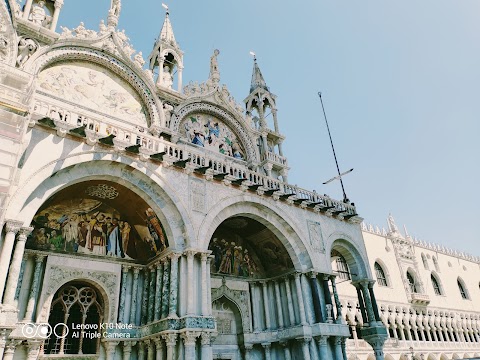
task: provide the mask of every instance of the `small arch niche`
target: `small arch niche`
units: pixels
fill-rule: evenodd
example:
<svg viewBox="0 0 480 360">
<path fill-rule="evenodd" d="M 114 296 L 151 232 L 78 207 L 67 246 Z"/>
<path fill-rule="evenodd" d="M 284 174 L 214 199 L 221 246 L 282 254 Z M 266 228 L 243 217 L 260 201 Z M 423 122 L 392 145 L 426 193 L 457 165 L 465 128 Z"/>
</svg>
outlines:
<svg viewBox="0 0 480 360">
<path fill-rule="evenodd" d="M 293 263 L 288 253 L 283 245 L 273 232 L 264 225 L 258 221 L 244 216 L 236 216 L 228 219 L 221 223 L 214 233 L 210 242 L 209 248 L 214 256 L 211 266 L 211 274 L 228 275 L 238 277 L 263 278 L 279 275 L 293 270 Z"/>
</svg>

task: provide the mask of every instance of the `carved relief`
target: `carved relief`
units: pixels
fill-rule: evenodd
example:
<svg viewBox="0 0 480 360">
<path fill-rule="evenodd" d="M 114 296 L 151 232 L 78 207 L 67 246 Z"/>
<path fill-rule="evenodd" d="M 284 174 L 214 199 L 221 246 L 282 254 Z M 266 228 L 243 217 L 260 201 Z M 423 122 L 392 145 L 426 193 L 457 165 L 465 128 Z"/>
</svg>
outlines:
<svg viewBox="0 0 480 360">
<path fill-rule="evenodd" d="M 325 253 L 325 248 L 323 238 L 322 236 L 321 225 L 320 223 L 309 220 L 307 220 L 307 224 L 309 232 L 310 242 L 310 244 L 315 251 L 319 251 L 320 252 Z"/>
<path fill-rule="evenodd" d="M 190 205 L 192 210 L 197 211 L 204 213 L 206 208 L 205 203 L 205 182 L 203 181 L 191 178 L 190 181 Z"/>
</svg>

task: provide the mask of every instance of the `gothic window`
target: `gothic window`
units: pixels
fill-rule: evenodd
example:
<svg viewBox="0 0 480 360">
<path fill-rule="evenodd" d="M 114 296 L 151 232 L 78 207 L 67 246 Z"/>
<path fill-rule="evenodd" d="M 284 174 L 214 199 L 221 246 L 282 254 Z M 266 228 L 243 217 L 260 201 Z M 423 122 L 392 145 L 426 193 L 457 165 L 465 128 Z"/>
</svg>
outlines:
<svg viewBox="0 0 480 360">
<path fill-rule="evenodd" d="M 432 258 L 435 268 L 436 271 L 439 272 L 440 272 L 438 261 L 436 257 L 434 255 Z"/>
<path fill-rule="evenodd" d="M 426 256 L 422 253 L 421 255 L 423 264 L 425 270 L 429 270 L 429 268 Z"/>
<path fill-rule="evenodd" d="M 339 278 L 342 279 L 346 280 L 350 280 L 351 278 L 349 271 L 348 266 L 344 258 L 341 255 L 337 257 L 336 261 L 337 273 Z"/>
<path fill-rule="evenodd" d="M 410 272 L 407 272 L 407 280 L 409 284 L 410 290 L 413 293 L 418 293 L 418 290 L 416 282 L 414 278 Z"/>
<path fill-rule="evenodd" d="M 469 299 L 468 293 L 466 288 L 463 282 L 459 277 L 457 280 L 457 283 L 458 287 L 462 298 L 465 299 Z"/>
<path fill-rule="evenodd" d="M 440 287 L 439 283 L 436 278 L 433 274 L 431 274 L 431 278 L 432 286 L 434 290 L 435 295 L 442 295 L 441 287 Z"/>
<path fill-rule="evenodd" d="M 66 285 L 56 293 L 52 304 L 49 319 L 49 323 L 55 331 L 57 335 L 61 334 L 66 336 L 57 336 L 53 334 L 46 340 L 44 347 L 44 354 L 95 354 L 98 352 L 100 339 L 97 334 L 99 326 L 103 319 L 103 307 L 100 302 L 101 300 L 96 291 L 91 287 L 80 284 Z M 90 330 L 74 330 L 79 327 Z M 60 322 L 67 326 L 59 326 Z"/>
<path fill-rule="evenodd" d="M 375 272 L 376 274 L 377 282 L 379 285 L 380 286 L 388 286 L 387 281 L 384 270 L 378 262 L 375 262 L 374 267 Z"/>
</svg>

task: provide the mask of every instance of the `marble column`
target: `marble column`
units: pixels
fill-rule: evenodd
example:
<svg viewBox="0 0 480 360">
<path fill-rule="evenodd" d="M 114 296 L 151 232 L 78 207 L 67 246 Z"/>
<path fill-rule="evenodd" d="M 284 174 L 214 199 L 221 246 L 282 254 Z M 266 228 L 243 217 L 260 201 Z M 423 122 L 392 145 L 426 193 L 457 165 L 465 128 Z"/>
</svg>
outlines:
<svg viewBox="0 0 480 360">
<path fill-rule="evenodd" d="M 259 287 L 257 283 L 251 281 L 250 286 L 250 290 L 252 295 L 252 299 L 251 303 L 252 307 L 252 316 L 253 326 L 254 332 L 260 332 L 261 330 L 260 320 L 259 315 L 260 311 L 259 306 L 259 300 L 257 292 L 258 288 Z"/>
<path fill-rule="evenodd" d="M 148 310 L 147 323 L 153 322 L 154 316 L 155 299 L 156 285 L 155 287 L 156 279 L 156 267 L 157 266 L 153 265 L 150 268 L 149 289 L 148 306 Z"/>
<path fill-rule="evenodd" d="M 337 315 L 335 321 L 336 323 L 340 324 L 344 323 L 342 312 L 342 307 L 338 294 L 336 286 L 335 276 L 331 274 L 330 279 L 330 280 L 332 287 L 333 294 L 335 303 Z"/>
<path fill-rule="evenodd" d="M 294 274 L 295 280 L 296 290 L 298 303 L 299 305 L 299 311 L 300 315 L 301 325 L 307 325 L 306 317 L 305 308 L 303 297 L 303 294 L 301 284 L 300 276 L 299 272 Z"/>
<path fill-rule="evenodd" d="M 267 360 L 271 360 L 271 344 L 269 343 L 263 343 L 261 344 L 264 350 L 264 359 Z"/>
<path fill-rule="evenodd" d="M 178 67 L 177 78 L 178 88 L 178 92 L 181 93 L 182 91 L 182 86 L 183 80 L 182 76 L 183 72 L 183 67 L 179 66 Z"/>
<path fill-rule="evenodd" d="M 212 310 L 211 291 L 211 278 L 210 274 L 211 266 L 211 261 L 212 261 L 214 257 L 213 255 L 209 255 L 207 259 L 206 269 L 207 273 L 206 277 L 207 281 L 207 297 L 208 315 L 211 316 L 212 314 Z"/>
<path fill-rule="evenodd" d="M 150 339 L 146 340 L 145 341 L 147 349 L 147 360 L 155 360 L 154 342 Z"/>
<path fill-rule="evenodd" d="M 384 356 L 383 347 L 384 339 L 380 339 L 377 341 L 369 344 L 372 346 L 376 360 L 384 360 Z"/>
<path fill-rule="evenodd" d="M 27 343 L 28 352 L 27 353 L 27 360 L 37 360 L 39 354 L 40 348 L 43 342 L 44 341 L 36 340 L 29 340 Z"/>
<path fill-rule="evenodd" d="M 191 250 L 186 250 L 187 262 L 187 311 L 186 315 L 193 315 L 195 311 L 194 310 L 194 302 L 195 298 L 194 293 L 195 284 L 194 273 L 194 263 L 195 251 Z"/>
<path fill-rule="evenodd" d="M 29 255 L 30 254 L 24 254 L 21 265 L 19 277 L 15 293 L 14 300 L 18 300 L 20 295 L 21 287 L 22 287 L 25 270 Z M 1 355 L 0 358 L 1 360 Z"/>
<path fill-rule="evenodd" d="M 317 274 L 316 272 L 312 272 L 308 275 L 310 275 L 310 281 L 312 290 L 313 304 L 314 308 L 315 322 L 324 322 L 324 320 L 322 317 L 321 307 L 320 302 L 320 295 L 318 286 L 317 281 Z"/>
<path fill-rule="evenodd" d="M 130 312 L 129 323 L 132 324 L 136 325 L 137 302 L 137 300 L 138 295 L 137 293 L 138 287 L 138 278 L 140 269 L 135 267 L 133 270 L 133 275 L 132 290 L 131 299 Z"/>
<path fill-rule="evenodd" d="M 166 343 L 167 353 L 167 360 L 174 360 L 175 344 L 176 346 L 177 338 L 177 334 L 175 333 L 166 333 L 168 334 L 163 334 L 162 337 L 164 339 Z"/>
<path fill-rule="evenodd" d="M 163 274 L 162 289 L 161 313 L 161 319 L 167 317 L 168 313 L 169 305 L 169 290 L 170 284 L 170 263 L 168 258 L 166 258 L 164 264 Z"/>
<path fill-rule="evenodd" d="M 31 9 L 33 1 L 34 0 L 27 0 L 25 4 L 24 9 L 23 18 L 27 21 L 30 14 Z"/>
<path fill-rule="evenodd" d="M 291 354 L 288 342 L 287 341 L 283 341 L 279 343 L 281 345 L 283 349 L 284 355 L 285 360 L 292 360 Z"/>
<path fill-rule="evenodd" d="M 17 236 L 17 240 L 13 255 L 9 269 L 8 273 L 8 277 L 5 290 L 4 296 L 3 303 L 7 304 L 12 305 L 14 304 L 16 288 L 17 288 L 19 277 L 22 261 L 24 254 L 25 245 L 27 237 L 33 229 L 32 227 L 22 227 L 19 231 Z"/>
<path fill-rule="evenodd" d="M 130 268 L 131 267 L 127 265 L 123 265 L 122 268 L 121 290 L 120 296 L 119 313 L 119 323 L 124 323 L 125 321 L 125 300 L 127 293 L 127 276 Z"/>
<path fill-rule="evenodd" d="M 123 360 L 130 360 L 131 358 L 132 347 L 132 343 L 129 341 L 124 341 L 123 344 Z"/>
<path fill-rule="evenodd" d="M 326 336 L 320 336 L 315 338 L 316 342 L 317 341 L 319 352 L 319 358 L 323 360 L 328 359 L 328 354 L 327 341 L 328 337 Z M 336 359 L 339 360 L 341 359 Z"/>
<path fill-rule="evenodd" d="M 34 319 L 32 319 L 36 304 L 36 300 L 39 289 L 40 281 L 40 275 L 42 268 L 45 255 L 37 255 L 35 258 L 35 266 L 32 284 L 31 285 L 28 301 L 25 315 L 24 320 L 29 321 Z"/>
<path fill-rule="evenodd" d="M 288 276 L 285 280 L 285 284 L 287 297 L 288 309 L 289 315 L 289 319 L 290 323 L 288 324 L 291 326 L 295 325 L 295 316 L 293 302 L 290 284 L 290 279 Z"/>
<path fill-rule="evenodd" d="M 184 344 L 184 350 L 185 348 L 184 357 L 186 359 L 190 359 L 194 360 L 195 358 L 196 350 L 195 352 L 196 339 L 199 335 L 199 333 L 198 332 L 190 331 L 186 331 L 180 335 L 183 340 Z"/>
<path fill-rule="evenodd" d="M 158 60 L 158 75 L 156 83 L 156 85 L 162 85 L 163 87 L 163 75 L 164 59 L 163 57 L 159 57 Z"/>
<path fill-rule="evenodd" d="M 272 329 L 271 328 L 270 314 L 269 303 L 269 298 L 268 293 L 267 282 L 262 280 L 261 285 L 262 283 L 263 299 L 265 318 L 265 324 L 266 330 Z"/>
<path fill-rule="evenodd" d="M 145 344 L 146 346 L 145 342 L 141 341 L 138 344 L 138 360 L 145 360 Z"/>
<path fill-rule="evenodd" d="M 360 309 L 364 324 L 368 324 L 368 319 L 365 310 L 365 304 L 360 286 L 359 284 L 354 284 L 355 288 L 356 286 L 358 300 Z"/>
<path fill-rule="evenodd" d="M 0 304 L 4 293 L 4 289 L 7 277 L 8 269 L 16 235 L 20 230 L 23 223 L 18 221 L 10 220 L 5 221 L 5 231 L 6 233 L 0 255 Z"/>
<path fill-rule="evenodd" d="M 160 337 L 154 339 L 156 350 L 156 360 L 162 360 L 164 359 L 165 351 L 163 341 Z"/>
<path fill-rule="evenodd" d="M 148 305 L 149 283 L 149 275 L 150 273 L 148 268 L 144 268 L 144 275 L 143 288 L 141 312 L 141 325 L 145 325 L 147 323 L 148 319 Z"/>
<path fill-rule="evenodd" d="M 381 321 L 376 300 L 375 295 L 373 290 L 374 282 L 369 282 L 368 285 L 368 289 L 370 297 L 372 302 L 373 310 L 376 322 Z"/>
<path fill-rule="evenodd" d="M 341 341 L 342 343 L 342 338 L 340 337 L 335 337 L 335 343 L 334 341 L 335 347 L 334 345 L 335 359 L 338 360 L 342 360 L 343 358 L 342 346 Z"/>
<path fill-rule="evenodd" d="M 161 312 L 162 287 L 162 277 L 163 273 L 162 272 L 163 262 L 158 262 L 156 265 L 156 284 L 155 288 L 156 288 L 155 294 L 154 315 L 154 321 L 156 321 L 160 320 Z"/>
<path fill-rule="evenodd" d="M 206 253 L 201 253 L 201 280 L 202 294 L 201 292 L 202 298 L 201 313 L 204 317 L 210 315 L 208 303 L 208 293 L 209 291 L 207 275 L 207 264 L 208 254 Z"/>
<path fill-rule="evenodd" d="M 14 354 L 16 347 L 22 342 L 18 340 L 11 340 L 9 341 L 8 341 L 5 347 L 3 358 L 3 360 L 13 360 Z"/>
<path fill-rule="evenodd" d="M 246 344 L 245 346 L 244 344 L 245 360 L 252 360 L 253 358 L 253 345 L 251 344 Z"/>
<path fill-rule="evenodd" d="M 364 281 L 360 282 L 365 302 L 368 317 L 369 321 L 368 321 L 370 326 L 372 326 L 376 323 L 375 316 L 373 309 L 372 302 L 368 288 L 368 282 Z"/>
<path fill-rule="evenodd" d="M 278 321 L 278 325 L 281 330 L 284 326 L 283 315 L 282 302 L 278 279 L 277 281 L 276 279 L 274 283 L 276 302 L 277 310 Z"/>
<path fill-rule="evenodd" d="M 6 343 L 7 345 L 7 340 L 9 333 L 8 331 L 4 329 L 0 329 L 0 360 L 1 358 L 2 360 L 5 349 Z"/>
<path fill-rule="evenodd" d="M 303 338 L 298 340 L 302 341 L 301 342 L 302 348 L 303 360 L 311 360 L 310 352 L 309 347 L 309 343 L 311 340 L 311 338 Z"/>
<path fill-rule="evenodd" d="M 201 337 L 201 360 L 212 360 L 213 358 L 212 346 L 211 345 L 213 341 L 213 338 L 212 333 L 208 332 L 202 332 Z"/>
<path fill-rule="evenodd" d="M 112 341 L 106 341 L 104 343 L 106 354 L 106 360 L 114 360 L 116 347 L 119 343 L 120 342 Z"/>
<path fill-rule="evenodd" d="M 50 26 L 50 30 L 55 31 L 61 9 L 63 4 L 63 0 L 55 0 L 54 7 L 54 14 L 53 12 L 52 20 Z"/>
<path fill-rule="evenodd" d="M 171 262 L 170 275 L 170 282 L 169 313 L 168 317 L 177 317 L 177 301 L 178 295 L 177 297 L 178 291 L 178 264 L 179 254 L 174 253 L 170 255 Z"/>
</svg>

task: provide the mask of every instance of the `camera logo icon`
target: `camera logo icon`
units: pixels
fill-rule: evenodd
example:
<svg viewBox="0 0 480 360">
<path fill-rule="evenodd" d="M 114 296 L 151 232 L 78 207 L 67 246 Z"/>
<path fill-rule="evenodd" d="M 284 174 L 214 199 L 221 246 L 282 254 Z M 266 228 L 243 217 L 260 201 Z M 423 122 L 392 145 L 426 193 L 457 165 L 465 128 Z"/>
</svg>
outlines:
<svg viewBox="0 0 480 360">
<path fill-rule="evenodd" d="M 35 323 L 26 323 L 22 325 L 21 332 L 24 337 L 28 339 L 34 338 L 38 338 L 47 339 L 52 333 L 52 327 L 47 323 L 33 324 Z"/>
</svg>

